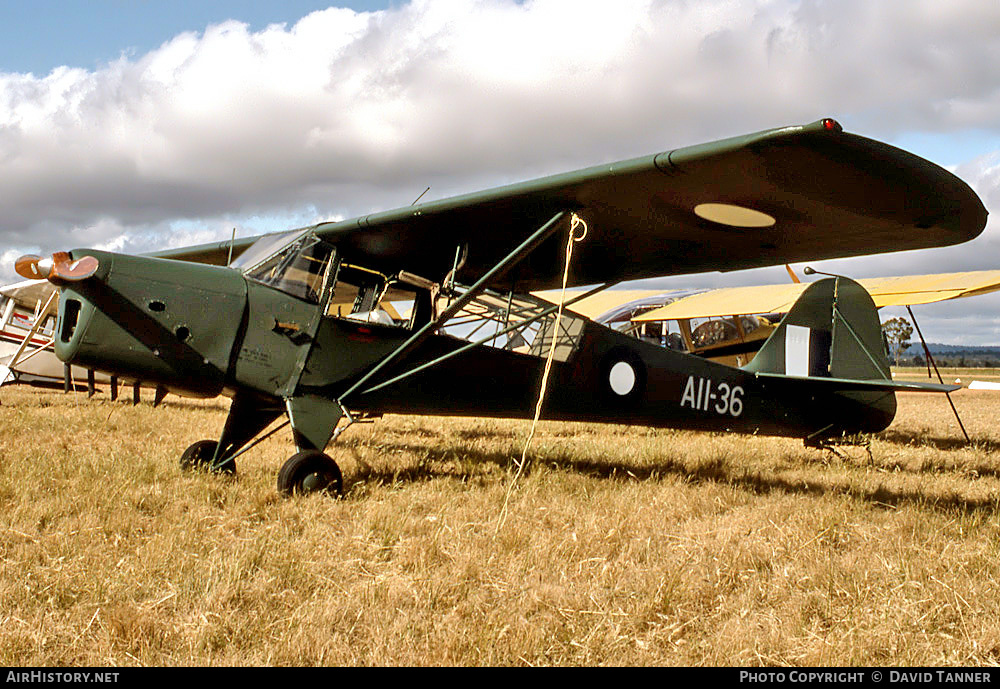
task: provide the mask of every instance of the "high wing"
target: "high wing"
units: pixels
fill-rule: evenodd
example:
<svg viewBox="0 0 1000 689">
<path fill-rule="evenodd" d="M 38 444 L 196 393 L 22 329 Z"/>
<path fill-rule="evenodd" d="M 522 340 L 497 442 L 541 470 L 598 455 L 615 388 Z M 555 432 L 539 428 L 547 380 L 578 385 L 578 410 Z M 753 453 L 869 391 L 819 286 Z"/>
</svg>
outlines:
<svg viewBox="0 0 1000 689">
<path fill-rule="evenodd" d="M 33 309 L 37 303 L 44 303 L 49 297 L 54 289 L 53 285 L 46 280 L 27 280 L 0 286 L 0 295 L 13 299 L 17 303 Z"/>
<path fill-rule="evenodd" d="M 469 284 L 507 256 L 532 232 L 562 211 L 576 212 L 589 224 L 590 233 L 575 251 L 569 285 L 584 285 L 717 270 L 733 270 L 768 265 L 956 244 L 975 237 L 984 229 L 987 213 L 979 198 L 964 182 L 939 166 L 886 144 L 845 132 L 835 121 L 827 119 L 806 125 L 781 128 L 665 152 L 456 197 L 313 227 L 316 234 L 335 245 L 343 257 L 389 275 L 403 270 L 439 281 L 452 269 L 459 249 L 465 257 L 456 280 Z M 485 286 L 520 292 L 554 288 L 562 282 L 564 236 L 552 236 L 517 265 Z M 222 264 L 248 247 L 257 237 L 160 252 L 153 256 Z"/>
<path fill-rule="evenodd" d="M 637 316 L 633 320 L 637 322 L 649 322 L 752 314 L 785 313 L 811 283 L 798 283 L 716 289 L 683 298 Z M 952 299 L 979 295 L 1000 290 L 1000 270 L 951 273 L 862 279 L 857 281 L 870 293 L 876 307 L 925 304 Z"/>
</svg>

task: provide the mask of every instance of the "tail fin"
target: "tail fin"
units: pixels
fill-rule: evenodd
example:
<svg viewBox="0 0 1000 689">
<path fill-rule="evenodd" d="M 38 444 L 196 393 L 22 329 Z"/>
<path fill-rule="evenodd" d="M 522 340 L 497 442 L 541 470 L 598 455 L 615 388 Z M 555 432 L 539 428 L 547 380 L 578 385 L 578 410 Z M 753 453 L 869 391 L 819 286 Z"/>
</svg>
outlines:
<svg viewBox="0 0 1000 689">
<path fill-rule="evenodd" d="M 895 391 L 948 392 L 957 387 L 917 382 L 896 382 L 892 380 L 887 351 L 876 308 L 869 294 L 857 282 L 838 277 L 821 280 L 811 284 L 795 303 L 755 357 L 744 369 L 778 384 L 797 386 L 799 390 L 824 395 L 825 408 L 821 426 L 806 438 L 807 444 L 819 444 L 838 435 L 881 431 L 892 422 L 896 409 Z"/>
<path fill-rule="evenodd" d="M 823 279 L 811 284 L 795 303 L 752 361 L 744 369 L 754 373 L 806 377 L 831 378 L 864 381 L 891 381 L 891 371 L 876 307 L 867 291 L 859 284 L 847 278 L 836 277 Z"/>
</svg>

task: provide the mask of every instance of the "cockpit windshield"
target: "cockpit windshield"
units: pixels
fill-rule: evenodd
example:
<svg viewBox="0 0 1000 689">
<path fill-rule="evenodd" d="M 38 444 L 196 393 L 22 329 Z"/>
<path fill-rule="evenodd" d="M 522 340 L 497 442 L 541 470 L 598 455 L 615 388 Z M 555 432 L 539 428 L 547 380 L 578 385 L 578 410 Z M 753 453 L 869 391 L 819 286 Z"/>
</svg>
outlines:
<svg viewBox="0 0 1000 689">
<path fill-rule="evenodd" d="M 248 278 L 309 302 L 318 303 L 324 277 L 333 254 L 333 246 L 319 239 L 313 232 L 307 230 L 262 237 L 230 264 L 232 268 L 239 270 Z"/>
<path fill-rule="evenodd" d="M 243 272 L 258 265 L 277 251 L 285 247 L 301 236 L 309 232 L 308 230 L 296 230 L 277 234 L 269 234 L 261 237 L 228 265 L 230 267 Z"/>
</svg>

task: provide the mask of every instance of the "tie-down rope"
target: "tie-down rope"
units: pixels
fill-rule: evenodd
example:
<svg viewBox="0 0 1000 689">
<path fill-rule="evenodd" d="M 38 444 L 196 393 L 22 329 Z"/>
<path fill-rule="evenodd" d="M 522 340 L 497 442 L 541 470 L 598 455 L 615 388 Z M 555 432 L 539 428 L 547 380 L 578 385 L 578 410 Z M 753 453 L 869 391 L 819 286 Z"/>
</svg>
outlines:
<svg viewBox="0 0 1000 689">
<path fill-rule="evenodd" d="M 561 325 L 561 321 L 574 245 L 586 238 L 589 229 L 587 223 L 574 212 L 571 217 L 571 225 L 566 248 L 566 254 L 562 284 L 562 288 L 549 348 L 544 369 L 532 424 L 522 452 L 521 458 L 517 463 L 517 470 L 507 490 L 497 527 L 498 531 L 505 522 L 510 496 L 527 463 L 527 453 L 538 423 L 547 388 L 548 379 L 555 352 Z M 581 235 L 577 236 L 576 231 L 581 225 L 583 229 Z"/>
</svg>

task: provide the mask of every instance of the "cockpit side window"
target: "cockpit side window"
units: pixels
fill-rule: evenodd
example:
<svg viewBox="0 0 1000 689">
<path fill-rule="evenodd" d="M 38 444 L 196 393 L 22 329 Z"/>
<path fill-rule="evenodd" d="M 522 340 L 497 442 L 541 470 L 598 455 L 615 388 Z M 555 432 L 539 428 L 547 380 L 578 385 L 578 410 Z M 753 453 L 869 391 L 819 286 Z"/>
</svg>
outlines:
<svg viewBox="0 0 1000 689">
<path fill-rule="evenodd" d="M 404 272 L 388 276 L 374 270 L 342 261 L 339 267 L 336 286 L 328 310 L 330 316 L 352 320 L 414 329 L 430 321 L 433 316 L 433 297 L 437 292 L 437 285 L 430 281 Z"/>
</svg>

